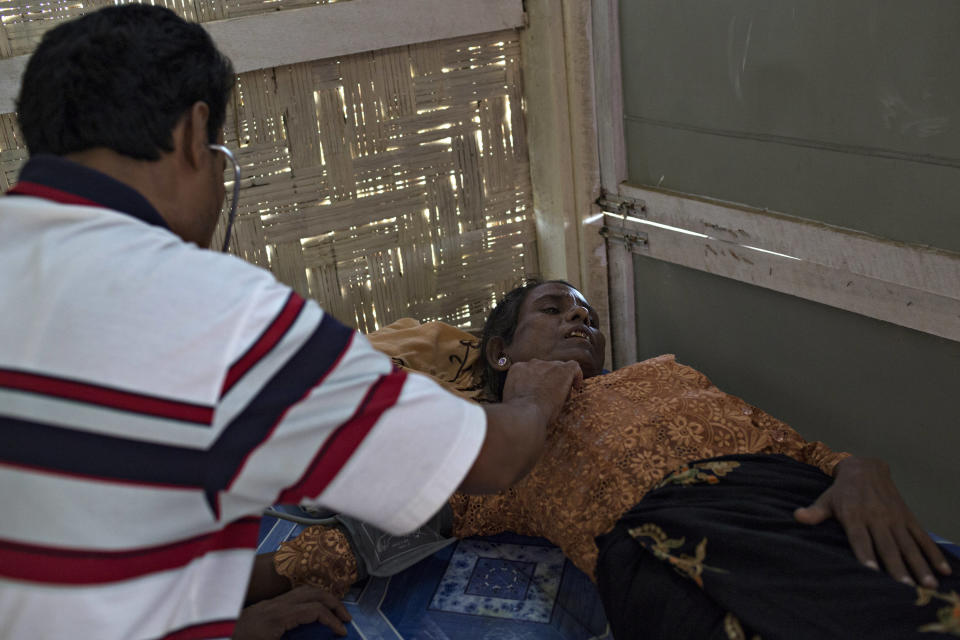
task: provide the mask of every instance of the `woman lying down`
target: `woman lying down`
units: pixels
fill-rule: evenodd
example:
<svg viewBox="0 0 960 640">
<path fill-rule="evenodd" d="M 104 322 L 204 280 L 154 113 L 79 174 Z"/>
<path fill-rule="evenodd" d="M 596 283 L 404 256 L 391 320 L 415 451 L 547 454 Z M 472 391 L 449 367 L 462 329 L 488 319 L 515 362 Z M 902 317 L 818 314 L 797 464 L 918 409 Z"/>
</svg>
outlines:
<svg viewBox="0 0 960 640">
<path fill-rule="evenodd" d="M 501 396 L 512 363 L 534 359 L 578 361 L 586 379 L 550 430 L 542 458 L 530 474 L 510 491 L 488 496 L 453 495 L 449 503 L 453 535 L 459 538 L 510 531 L 549 539 L 596 582 L 615 638 L 819 639 L 960 637 L 960 561 L 945 558 L 905 505 L 883 464 L 832 451 L 820 442 L 808 442 L 787 425 L 713 386 L 703 374 L 664 355 L 600 376 L 605 345 L 593 310 L 578 291 L 562 281 L 527 285 L 509 293 L 487 320 L 479 352 L 485 363 L 483 393 L 494 401 Z M 343 596 L 362 571 L 345 527 L 313 526 L 277 550 L 272 568 L 294 585 L 312 583 Z"/>
</svg>

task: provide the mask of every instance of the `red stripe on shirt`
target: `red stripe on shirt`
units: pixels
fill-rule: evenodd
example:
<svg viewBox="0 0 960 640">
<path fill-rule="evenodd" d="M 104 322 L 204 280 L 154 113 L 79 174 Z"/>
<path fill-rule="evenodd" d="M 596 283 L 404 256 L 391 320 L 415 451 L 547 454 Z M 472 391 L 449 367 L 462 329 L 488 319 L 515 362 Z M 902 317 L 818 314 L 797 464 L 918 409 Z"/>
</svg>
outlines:
<svg viewBox="0 0 960 640">
<path fill-rule="evenodd" d="M 214 412 L 212 407 L 165 399 L 44 375 L 8 370 L 0 370 L 0 387 L 50 396 L 115 409 L 164 418 L 207 425 L 212 423 Z"/>
<path fill-rule="evenodd" d="M 292 408 L 308 397 L 313 390 L 320 386 L 331 372 L 334 371 L 349 349 L 357 333 L 353 332 L 348 340 L 331 366 L 327 368 L 311 388 L 295 403 L 287 407 L 272 426 L 263 439 L 258 447 L 269 440 L 275 431 L 277 427 L 283 420 Z M 237 470 L 234 474 L 229 483 L 228 488 L 232 486 L 241 473 L 247 461 L 257 448 L 250 449 L 247 453 L 242 463 L 237 466 Z M 217 494 L 213 509 L 215 517 L 219 518 L 221 512 L 220 503 L 220 494 Z M 275 500 L 272 504 L 276 504 L 279 502 Z"/>
<path fill-rule="evenodd" d="M 259 529 L 259 518 L 245 518 L 229 524 L 218 531 L 171 544 L 124 551 L 96 551 L 23 544 L 0 540 L 0 575 L 10 579 L 51 584 L 100 584 L 141 577 L 148 574 L 179 568 L 210 552 L 232 549 L 255 549 Z"/>
<path fill-rule="evenodd" d="M 162 640 L 202 640 L 212 638 L 227 638 L 232 637 L 236 624 L 236 620 L 219 620 L 208 622 L 195 624 L 170 633 L 162 638 Z"/>
<path fill-rule="evenodd" d="M 304 299 L 292 291 L 282 310 L 254 344 L 229 368 L 221 393 L 221 397 L 260 360 L 275 347 L 293 324 L 300 312 L 304 304 Z"/>
<path fill-rule="evenodd" d="M 311 463 L 307 471 L 298 482 L 281 493 L 274 503 L 296 503 L 303 497 L 317 497 L 342 468 L 386 410 L 395 405 L 407 377 L 406 370 L 394 369 L 391 373 L 383 376 L 373 385 L 353 416 L 329 437 Z"/>
<path fill-rule="evenodd" d="M 104 206 L 92 200 L 58 189 L 41 184 L 27 181 L 20 181 L 6 193 L 9 195 L 16 195 L 35 196 L 55 201 L 60 203 L 99 207 Z"/>
</svg>

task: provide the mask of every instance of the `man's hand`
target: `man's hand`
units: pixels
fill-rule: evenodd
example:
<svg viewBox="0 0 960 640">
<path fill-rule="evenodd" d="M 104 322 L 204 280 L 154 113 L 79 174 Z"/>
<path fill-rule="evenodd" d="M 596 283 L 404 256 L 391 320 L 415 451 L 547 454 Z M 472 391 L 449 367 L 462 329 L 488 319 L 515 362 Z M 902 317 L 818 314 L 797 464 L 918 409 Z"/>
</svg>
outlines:
<svg viewBox="0 0 960 640">
<path fill-rule="evenodd" d="M 874 569 L 879 569 L 877 555 L 889 574 L 905 584 L 914 585 L 918 582 L 929 588 L 936 588 L 938 583 L 931 569 L 932 564 L 942 575 L 950 575 L 951 569 L 937 545 L 926 533 L 904 501 L 893 482 L 887 465 L 880 460 L 851 457 L 840 462 L 836 467 L 834 484 L 809 507 L 797 509 L 794 514 L 797 521 L 814 526 L 833 516 L 844 527 L 855 555 L 862 564 Z"/>
<path fill-rule="evenodd" d="M 533 360 L 514 364 L 510 367 L 505 384 L 502 402 L 483 405 L 487 420 L 487 433 L 478 457 L 460 486 L 459 491 L 472 494 L 493 493 L 506 489 L 518 482 L 533 468 L 543 449 L 548 424 L 556 418 L 569 395 L 571 387 L 578 387 L 582 381 L 582 372 L 578 364 L 572 361 L 565 362 Z"/>
<path fill-rule="evenodd" d="M 535 405 L 543 414 L 548 424 L 555 419 L 569 396 L 571 388 L 579 389 L 583 380 L 583 373 L 578 363 L 574 361 L 544 361 L 535 359 L 525 362 L 521 362 L 511 365 L 506 378 L 502 399 L 502 403 L 529 402 Z"/>
<path fill-rule="evenodd" d="M 338 635 L 345 636 L 347 632 L 344 624 L 352 619 L 341 601 L 324 589 L 303 585 L 277 597 L 259 602 L 243 609 L 235 627 L 233 640 L 279 640 L 285 632 L 304 624 L 318 622 L 326 626 Z"/>
</svg>

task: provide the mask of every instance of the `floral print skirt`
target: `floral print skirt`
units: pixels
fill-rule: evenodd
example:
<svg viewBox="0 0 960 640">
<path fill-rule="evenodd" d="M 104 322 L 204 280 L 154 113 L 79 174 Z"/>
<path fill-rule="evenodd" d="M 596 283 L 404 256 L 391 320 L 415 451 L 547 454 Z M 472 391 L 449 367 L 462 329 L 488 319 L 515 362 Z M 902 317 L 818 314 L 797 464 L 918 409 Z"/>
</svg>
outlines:
<svg viewBox="0 0 960 640">
<path fill-rule="evenodd" d="M 885 573 L 864 567 L 856 560 L 841 525 L 833 519 L 816 526 L 801 525 L 793 518 L 794 509 L 811 505 L 833 480 L 816 468 L 780 455 L 733 455 L 690 463 L 667 477 L 617 523 L 612 531 L 596 539 L 601 553 L 597 567 L 598 585 L 615 639 L 723 639 L 728 640 L 927 639 L 960 637 L 960 560 L 952 556 L 953 576 L 938 576 L 941 585 L 935 590 L 904 585 Z"/>
</svg>

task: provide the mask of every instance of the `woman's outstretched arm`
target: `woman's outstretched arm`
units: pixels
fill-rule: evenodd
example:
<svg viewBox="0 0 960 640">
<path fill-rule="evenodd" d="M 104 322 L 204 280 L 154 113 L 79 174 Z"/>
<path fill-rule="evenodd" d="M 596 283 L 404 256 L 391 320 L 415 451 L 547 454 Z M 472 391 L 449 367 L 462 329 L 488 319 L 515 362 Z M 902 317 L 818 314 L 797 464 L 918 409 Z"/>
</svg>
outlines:
<svg viewBox="0 0 960 640">
<path fill-rule="evenodd" d="M 290 580 L 286 577 L 277 573 L 274 567 L 274 559 L 275 553 L 256 554 L 244 603 L 245 606 L 278 596 L 289 591 L 292 587 Z"/>
<path fill-rule="evenodd" d="M 279 640 L 285 632 L 303 624 L 318 622 L 326 626 L 338 635 L 346 635 L 345 625 L 351 618 L 341 602 L 342 594 L 334 593 L 330 589 L 307 584 L 293 585 L 290 578 L 279 573 L 275 567 L 276 553 L 259 554 L 255 557 L 244 605 L 233 636 L 234 640 Z"/>
<path fill-rule="evenodd" d="M 934 569 L 942 575 L 950 575 L 950 567 L 939 548 L 925 531 L 895 485 L 887 465 L 883 461 L 835 452 L 822 442 L 809 442 L 793 429 L 758 409 L 754 408 L 754 423 L 760 428 L 768 431 L 781 452 L 803 462 L 816 466 L 835 479 L 833 485 L 811 505 L 797 510 L 795 516 L 798 522 L 814 525 L 833 517 L 844 527 L 854 553 L 861 563 L 875 569 L 883 568 L 894 578 L 907 584 L 920 584 L 931 589 L 937 586 Z"/>
<path fill-rule="evenodd" d="M 347 537 L 341 528 L 337 526 L 314 525 L 307 528 L 297 537 L 281 544 L 279 548 L 272 556 L 271 567 L 264 567 L 264 572 L 271 570 L 279 580 L 284 580 L 291 586 L 308 585 L 322 587 L 341 599 L 359 578 L 358 560 Z M 265 585 L 270 580 L 264 580 Z"/>
</svg>

